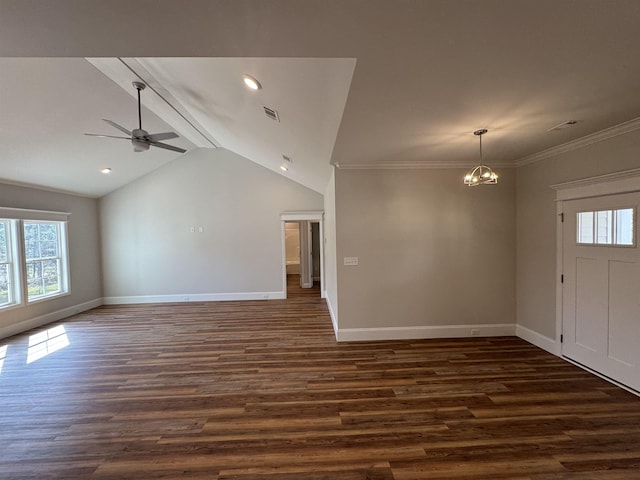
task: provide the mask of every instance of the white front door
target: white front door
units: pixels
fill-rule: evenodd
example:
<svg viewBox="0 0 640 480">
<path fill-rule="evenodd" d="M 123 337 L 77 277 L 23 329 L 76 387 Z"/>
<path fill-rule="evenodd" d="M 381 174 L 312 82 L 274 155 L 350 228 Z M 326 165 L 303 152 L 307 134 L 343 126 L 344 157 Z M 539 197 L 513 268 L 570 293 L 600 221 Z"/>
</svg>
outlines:
<svg viewBox="0 0 640 480">
<path fill-rule="evenodd" d="M 640 392 L 640 252 L 637 239 L 637 214 L 640 201 L 640 192 L 574 200 L 564 202 L 563 244 L 562 327 L 563 338 L 562 355 Z"/>
</svg>

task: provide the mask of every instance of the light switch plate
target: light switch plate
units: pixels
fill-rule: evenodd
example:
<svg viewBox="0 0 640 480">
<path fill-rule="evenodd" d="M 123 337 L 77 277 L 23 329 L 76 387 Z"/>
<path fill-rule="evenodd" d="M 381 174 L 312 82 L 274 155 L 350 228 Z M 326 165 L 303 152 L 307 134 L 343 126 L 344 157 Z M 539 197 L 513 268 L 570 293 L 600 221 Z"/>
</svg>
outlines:
<svg viewBox="0 0 640 480">
<path fill-rule="evenodd" d="M 344 265 L 347 266 L 357 266 L 358 264 L 358 257 L 344 257 Z"/>
</svg>

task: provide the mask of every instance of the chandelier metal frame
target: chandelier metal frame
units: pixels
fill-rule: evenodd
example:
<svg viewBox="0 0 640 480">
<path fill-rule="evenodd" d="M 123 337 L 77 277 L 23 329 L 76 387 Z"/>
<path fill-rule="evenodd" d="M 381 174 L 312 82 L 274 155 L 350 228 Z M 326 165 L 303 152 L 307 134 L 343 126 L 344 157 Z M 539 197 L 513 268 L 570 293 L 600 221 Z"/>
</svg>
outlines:
<svg viewBox="0 0 640 480">
<path fill-rule="evenodd" d="M 498 183 L 498 175 L 488 166 L 483 163 L 482 146 L 482 135 L 486 134 L 489 131 L 486 129 L 480 129 L 473 132 L 479 139 L 480 164 L 476 166 L 465 175 L 464 180 L 465 185 L 472 186 L 496 184 Z"/>
</svg>

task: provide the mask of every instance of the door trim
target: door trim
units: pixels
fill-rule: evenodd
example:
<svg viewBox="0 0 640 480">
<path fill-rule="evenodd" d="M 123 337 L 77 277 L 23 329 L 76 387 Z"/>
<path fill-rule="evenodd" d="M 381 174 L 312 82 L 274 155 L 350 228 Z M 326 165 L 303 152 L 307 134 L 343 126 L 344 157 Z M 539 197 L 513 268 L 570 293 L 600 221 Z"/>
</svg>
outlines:
<svg viewBox="0 0 640 480">
<path fill-rule="evenodd" d="M 566 201 L 636 192 L 640 191 L 640 168 L 629 170 L 560 183 L 549 186 L 556 191 L 556 212 L 557 216 L 556 241 L 556 343 L 554 353 L 562 357 L 562 345 L 560 341 L 562 333 L 563 321 L 563 286 L 561 279 L 563 272 L 564 257 L 563 246 L 563 224 L 564 202 Z"/>
<path fill-rule="evenodd" d="M 556 191 L 556 201 L 573 200 L 608 195 L 636 192 L 640 190 L 640 168 L 629 170 L 571 181 L 556 184 L 549 186 Z"/>
</svg>

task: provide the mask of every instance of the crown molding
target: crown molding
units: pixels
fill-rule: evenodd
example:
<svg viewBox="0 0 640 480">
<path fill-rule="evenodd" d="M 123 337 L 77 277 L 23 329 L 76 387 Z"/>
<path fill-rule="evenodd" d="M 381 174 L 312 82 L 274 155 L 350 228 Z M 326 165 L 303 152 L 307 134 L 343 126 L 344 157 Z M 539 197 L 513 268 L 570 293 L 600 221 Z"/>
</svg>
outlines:
<svg viewBox="0 0 640 480">
<path fill-rule="evenodd" d="M 374 163 L 352 164 L 343 164 L 337 163 L 333 165 L 340 170 L 395 170 L 418 169 L 468 169 L 477 166 L 477 163 L 463 162 L 422 161 L 420 162 L 386 162 Z M 516 166 L 511 163 L 499 163 L 491 162 L 491 168 L 513 168 Z"/>
<path fill-rule="evenodd" d="M 634 119 L 582 137 L 521 158 L 512 162 L 491 162 L 491 168 L 513 168 L 525 166 L 539 161 L 581 148 L 640 129 L 640 117 Z M 440 169 L 449 168 L 454 169 L 473 168 L 477 163 L 464 162 L 426 161 L 417 161 L 415 162 L 390 162 L 349 164 L 334 163 L 335 167 L 341 170 L 386 170 L 409 169 Z"/>
<path fill-rule="evenodd" d="M 640 129 L 640 117 L 628 121 L 565 143 L 536 153 L 519 159 L 514 162 L 516 167 L 525 166 L 555 156 L 578 149 L 621 135 Z"/>
</svg>

